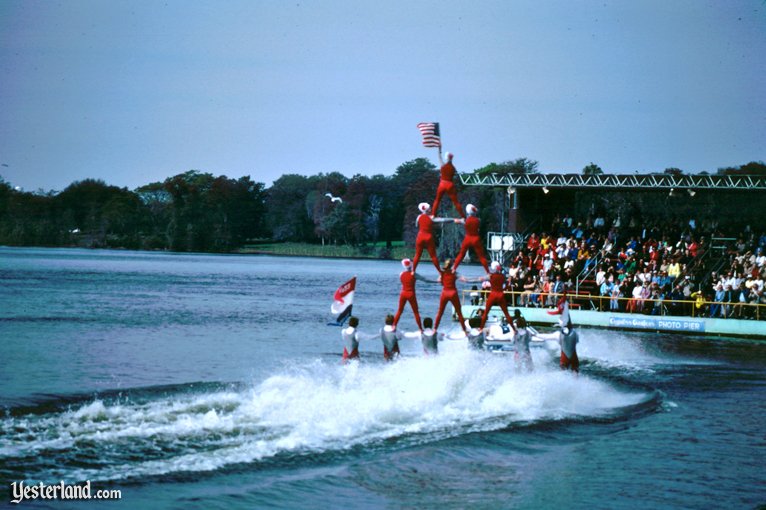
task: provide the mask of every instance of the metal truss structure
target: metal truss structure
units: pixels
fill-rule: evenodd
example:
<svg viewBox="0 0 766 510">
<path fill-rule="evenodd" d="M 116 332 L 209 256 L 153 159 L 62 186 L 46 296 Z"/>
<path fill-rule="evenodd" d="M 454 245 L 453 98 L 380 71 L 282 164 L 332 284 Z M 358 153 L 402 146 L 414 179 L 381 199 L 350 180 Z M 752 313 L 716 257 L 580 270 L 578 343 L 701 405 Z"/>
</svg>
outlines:
<svg viewBox="0 0 766 510">
<path fill-rule="evenodd" d="M 738 190 L 766 190 L 766 176 L 742 175 L 681 175 L 659 174 L 612 174 L 590 175 L 568 174 L 489 174 L 464 173 L 459 175 L 463 185 L 521 188 L 570 188 L 675 189 L 715 189 Z"/>
</svg>

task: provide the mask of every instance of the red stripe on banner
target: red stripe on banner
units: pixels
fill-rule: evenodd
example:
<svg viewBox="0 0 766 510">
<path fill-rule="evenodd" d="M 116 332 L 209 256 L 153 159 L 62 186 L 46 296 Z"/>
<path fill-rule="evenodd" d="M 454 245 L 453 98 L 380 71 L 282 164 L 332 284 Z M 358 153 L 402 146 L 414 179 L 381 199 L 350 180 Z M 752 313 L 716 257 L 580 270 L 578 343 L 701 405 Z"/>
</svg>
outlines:
<svg viewBox="0 0 766 510">
<path fill-rule="evenodd" d="M 353 278 L 339 287 L 336 291 L 334 295 L 334 300 L 342 302 L 344 297 L 351 292 L 355 290 L 356 277 Z"/>
<path fill-rule="evenodd" d="M 428 122 L 416 124 L 423 138 L 423 145 L 426 147 L 441 147 L 439 124 L 440 123 Z"/>
</svg>

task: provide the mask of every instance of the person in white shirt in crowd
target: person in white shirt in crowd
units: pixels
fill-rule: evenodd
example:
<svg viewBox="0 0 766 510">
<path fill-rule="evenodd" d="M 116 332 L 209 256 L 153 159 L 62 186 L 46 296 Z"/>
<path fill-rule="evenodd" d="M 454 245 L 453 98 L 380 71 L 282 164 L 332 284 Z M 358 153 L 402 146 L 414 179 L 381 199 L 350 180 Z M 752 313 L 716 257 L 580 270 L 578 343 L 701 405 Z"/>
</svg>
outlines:
<svg viewBox="0 0 766 510">
<path fill-rule="evenodd" d="M 606 272 L 604 269 L 603 265 L 599 265 L 596 275 L 595 281 L 597 286 L 600 288 L 604 283 L 606 279 Z"/>
</svg>

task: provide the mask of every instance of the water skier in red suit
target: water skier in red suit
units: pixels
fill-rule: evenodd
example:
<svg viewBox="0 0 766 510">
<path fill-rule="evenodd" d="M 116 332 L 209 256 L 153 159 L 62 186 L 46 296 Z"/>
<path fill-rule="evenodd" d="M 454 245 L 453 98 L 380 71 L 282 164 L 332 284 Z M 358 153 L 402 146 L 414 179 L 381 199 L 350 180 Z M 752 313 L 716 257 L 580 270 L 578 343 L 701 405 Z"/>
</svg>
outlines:
<svg viewBox="0 0 766 510">
<path fill-rule="evenodd" d="M 505 276 L 502 271 L 502 267 L 499 262 L 493 261 L 490 267 L 490 273 L 489 277 L 490 287 L 490 292 L 487 298 L 485 308 L 480 325 L 480 329 L 484 328 L 490 309 L 495 305 L 500 306 L 508 323 L 515 332 L 517 330 L 513 324 L 513 320 L 508 311 L 504 294 Z"/>
<path fill-rule="evenodd" d="M 477 216 L 478 208 L 472 204 L 468 204 L 466 207 L 467 218 L 461 220 L 457 220 L 458 222 L 462 221 L 465 226 L 465 236 L 459 253 L 456 258 L 454 265 L 455 272 L 466 255 L 468 248 L 473 248 L 474 252 L 479 259 L 486 272 L 489 273 L 489 268 L 487 258 L 480 239 L 480 221 Z"/>
<path fill-rule="evenodd" d="M 441 271 L 436 253 L 436 248 L 433 236 L 433 223 L 453 222 L 456 220 L 449 218 L 437 218 L 430 214 L 430 205 L 424 202 L 417 205 L 421 213 L 416 220 L 416 224 L 418 228 L 418 232 L 416 240 L 416 253 L 413 262 L 413 272 L 415 272 L 424 248 L 427 250 L 437 271 Z"/>
<path fill-rule="evenodd" d="M 458 316 L 462 330 L 467 336 L 467 331 L 464 318 L 462 314 L 461 306 L 458 295 L 456 284 L 458 277 L 452 268 L 452 261 L 447 259 L 440 270 L 440 276 L 435 280 L 427 279 L 419 275 L 415 275 L 417 279 L 431 283 L 442 283 L 442 290 L 439 307 L 434 326 L 434 331 L 438 331 L 440 322 L 447 304 L 451 303 L 454 307 Z M 464 277 L 460 281 L 467 281 Z"/>
<path fill-rule="evenodd" d="M 458 200 L 457 194 L 453 180 L 457 171 L 452 163 L 454 155 L 449 152 L 446 153 L 447 163 L 443 162 L 440 150 L 439 157 L 441 165 L 440 172 L 440 181 L 437 190 L 437 192 L 433 207 L 433 214 L 436 215 L 439 207 L 442 196 L 446 193 L 449 197 L 454 205 L 459 215 L 463 218 L 465 218 L 462 207 Z"/>
<path fill-rule="evenodd" d="M 409 303 L 411 307 L 417 324 L 420 331 L 423 330 L 419 313 L 417 300 L 415 292 L 415 275 L 413 271 L 413 265 L 410 259 L 406 258 L 401 261 L 404 270 L 400 274 L 400 279 L 402 286 L 399 299 L 399 304 L 398 309 L 394 317 L 393 326 L 396 327 L 403 311 L 405 304 Z"/>
</svg>

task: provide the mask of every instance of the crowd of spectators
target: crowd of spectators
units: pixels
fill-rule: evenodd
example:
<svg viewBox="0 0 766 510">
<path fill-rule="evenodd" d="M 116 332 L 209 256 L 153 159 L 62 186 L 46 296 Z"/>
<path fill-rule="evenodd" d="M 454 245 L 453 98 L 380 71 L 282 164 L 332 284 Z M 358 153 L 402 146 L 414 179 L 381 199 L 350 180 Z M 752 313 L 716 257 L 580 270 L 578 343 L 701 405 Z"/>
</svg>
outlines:
<svg viewBox="0 0 766 510">
<path fill-rule="evenodd" d="M 633 222 L 623 226 L 619 218 L 609 219 L 602 217 L 589 218 L 583 223 L 566 216 L 555 220 L 550 231 L 531 234 L 507 266 L 508 290 L 514 292 L 510 298 L 515 306 L 552 307 L 565 288 L 573 297 L 574 302 L 601 310 L 656 315 L 686 315 L 749 319 L 766 319 L 766 309 L 754 305 L 766 304 L 764 285 L 766 278 L 766 232 L 757 232 L 748 226 L 732 235 L 731 231 L 713 224 L 700 227 L 694 219 L 657 225 L 637 225 Z"/>
</svg>

